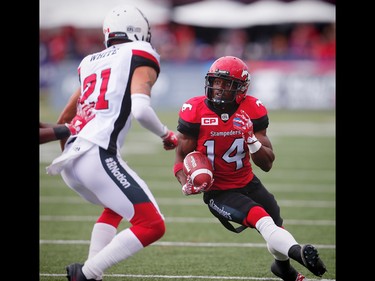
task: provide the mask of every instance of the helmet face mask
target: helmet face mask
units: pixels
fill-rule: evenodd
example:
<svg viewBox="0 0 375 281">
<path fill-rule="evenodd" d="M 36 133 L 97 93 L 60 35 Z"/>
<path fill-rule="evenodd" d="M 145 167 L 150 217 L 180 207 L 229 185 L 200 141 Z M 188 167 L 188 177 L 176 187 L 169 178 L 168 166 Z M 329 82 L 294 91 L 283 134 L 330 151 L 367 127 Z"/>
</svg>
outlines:
<svg viewBox="0 0 375 281">
<path fill-rule="evenodd" d="M 104 20 L 103 25 L 104 43 L 105 47 L 111 46 L 111 42 L 115 40 L 138 41 L 142 41 L 151 42 L 151 35 L 149 22 L 142 12 L 137 8 L 131 5 L 122 5 L 114 8 L 108 13 Z"/>
<path fill-rule="evenodd" d="M 206 94 L 210 101 L 211 101 L 215 104 L 230 104 L 234 102 L 237 94 L 242 88 L 241 83 L 235 81 L 235 80 L 222 77 L 220 76 L 206 76 Z"/>
<path fill-rule="evenodd" d="M 247 66 L 243 61 L 236 57 L 230 56 L 225 56 L 216 60 L 211 66 L 205 77 L 205 94 L 208 100 L 215 105 L 223 106 L 231 104 L 238 104 L 245 98 L 250 82 L 250 75 Z"/>
</svg>

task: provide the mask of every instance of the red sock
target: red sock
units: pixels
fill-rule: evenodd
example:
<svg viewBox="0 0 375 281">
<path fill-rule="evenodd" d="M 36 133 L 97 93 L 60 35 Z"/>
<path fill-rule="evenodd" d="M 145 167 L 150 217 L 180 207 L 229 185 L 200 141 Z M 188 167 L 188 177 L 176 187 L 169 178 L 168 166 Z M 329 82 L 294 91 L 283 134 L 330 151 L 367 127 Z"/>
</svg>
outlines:
<svg viewBox="0 0 375 281">
<path fill-rule="evenodd" d="M 258 220 L 266 216 L 271 216 L 263 209 L 265 208 L 258 206 L 254 206 L 256 207 L 251 208 L 248 214 L 246 219 L 247 223 L 251 226 L 255 228 L 255 226 Z"/>
</svg>

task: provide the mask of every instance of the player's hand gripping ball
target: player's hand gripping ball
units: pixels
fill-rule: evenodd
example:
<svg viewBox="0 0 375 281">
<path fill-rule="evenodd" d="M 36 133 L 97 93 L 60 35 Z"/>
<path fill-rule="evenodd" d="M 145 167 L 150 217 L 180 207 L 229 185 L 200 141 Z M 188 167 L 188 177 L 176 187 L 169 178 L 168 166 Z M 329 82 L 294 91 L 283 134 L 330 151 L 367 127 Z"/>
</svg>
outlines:
<svg viewBox="0 0 375 281">
<path fill-rule="evenodd" d="M 213 181 L 213 168 L 207 156 L 202 153 L 198 151 L 193 151 L 187 155 L 184 159 L 183 164 L 183 171 L 189 179 L 194 187 L 198 188 L 202 188 L 201 192 L 207 191 L 211 188 Z"/>
</svg>

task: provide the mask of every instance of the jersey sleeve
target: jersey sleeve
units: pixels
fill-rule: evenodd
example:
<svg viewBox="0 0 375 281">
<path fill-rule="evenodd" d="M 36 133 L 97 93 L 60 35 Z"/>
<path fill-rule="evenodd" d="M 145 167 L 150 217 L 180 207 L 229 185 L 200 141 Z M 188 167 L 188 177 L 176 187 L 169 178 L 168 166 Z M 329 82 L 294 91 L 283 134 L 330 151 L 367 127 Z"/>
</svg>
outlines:
<svg viewBox="0 0 375 281">
<path fill-rule="evenodd" d="M 158 75 L 159 75 L 160 71 L 160 63 L 159 59 L 150 53 L 143 50 L 139 50 L 135 49 L 131 51 L 133 55 L 132 58 L 132 64 L 135 68 L 141 66 L 148 66 L 154 68 Z"/>
<path fill-rule="evenodd" d="M 268 112 L 266 108 L 260 100 L 252 96 L 247 96 L 241 107 L 243 106 L 245 110 L 249 116 L 253 124 L 254 133 L 265 129 L 268 128 L 269 122 Z"/>
<path fill-rule="evenodd" d="M 179 117 L 178 122 L 177 129 L 180 133 L 188 135 L 197 138 L 199 134 L 200 128 L 201 123 L 200 116 L 201 109 L 203 102 L 200 101 L 206 97 L 203 96 L 199 97 L 195 97 L 190 99 L 184 103 L 181 107 L 179 111 Z"/>
</svg>

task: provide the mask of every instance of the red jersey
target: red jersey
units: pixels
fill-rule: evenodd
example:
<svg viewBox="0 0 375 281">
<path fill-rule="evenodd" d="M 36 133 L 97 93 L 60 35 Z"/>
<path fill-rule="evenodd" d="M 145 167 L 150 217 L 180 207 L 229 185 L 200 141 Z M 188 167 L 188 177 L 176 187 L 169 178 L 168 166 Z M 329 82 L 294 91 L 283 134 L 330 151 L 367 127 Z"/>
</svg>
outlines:
<svg viewBox="0 0 375 281">
<path fill-rule="evenodd" d="M 210 190 L 223 190 L 243 187 L 251 181 L 254 175 L 250 161 L 250 155 L 248 147 L 244 140 L 240 131 L 233 128 L 233 120 L 235 113 L 244 110 L 248 115 L 253 123 L 254 132 L 267 128 L 269 123 L 267 110 L 257 98 L 248 95 L 240 104 L 237 109 L 229 110 L 232 112 L 219 111 L 212 107 L 204 95 L 188 99 L 182 106 L 179 112 L 179 118 L 177 130 L 182 133 L 197 138 L 197 144 L 196 150 L 206 154 L 211 162 L 214 169 L 214 183 Z"/>
</svg>

